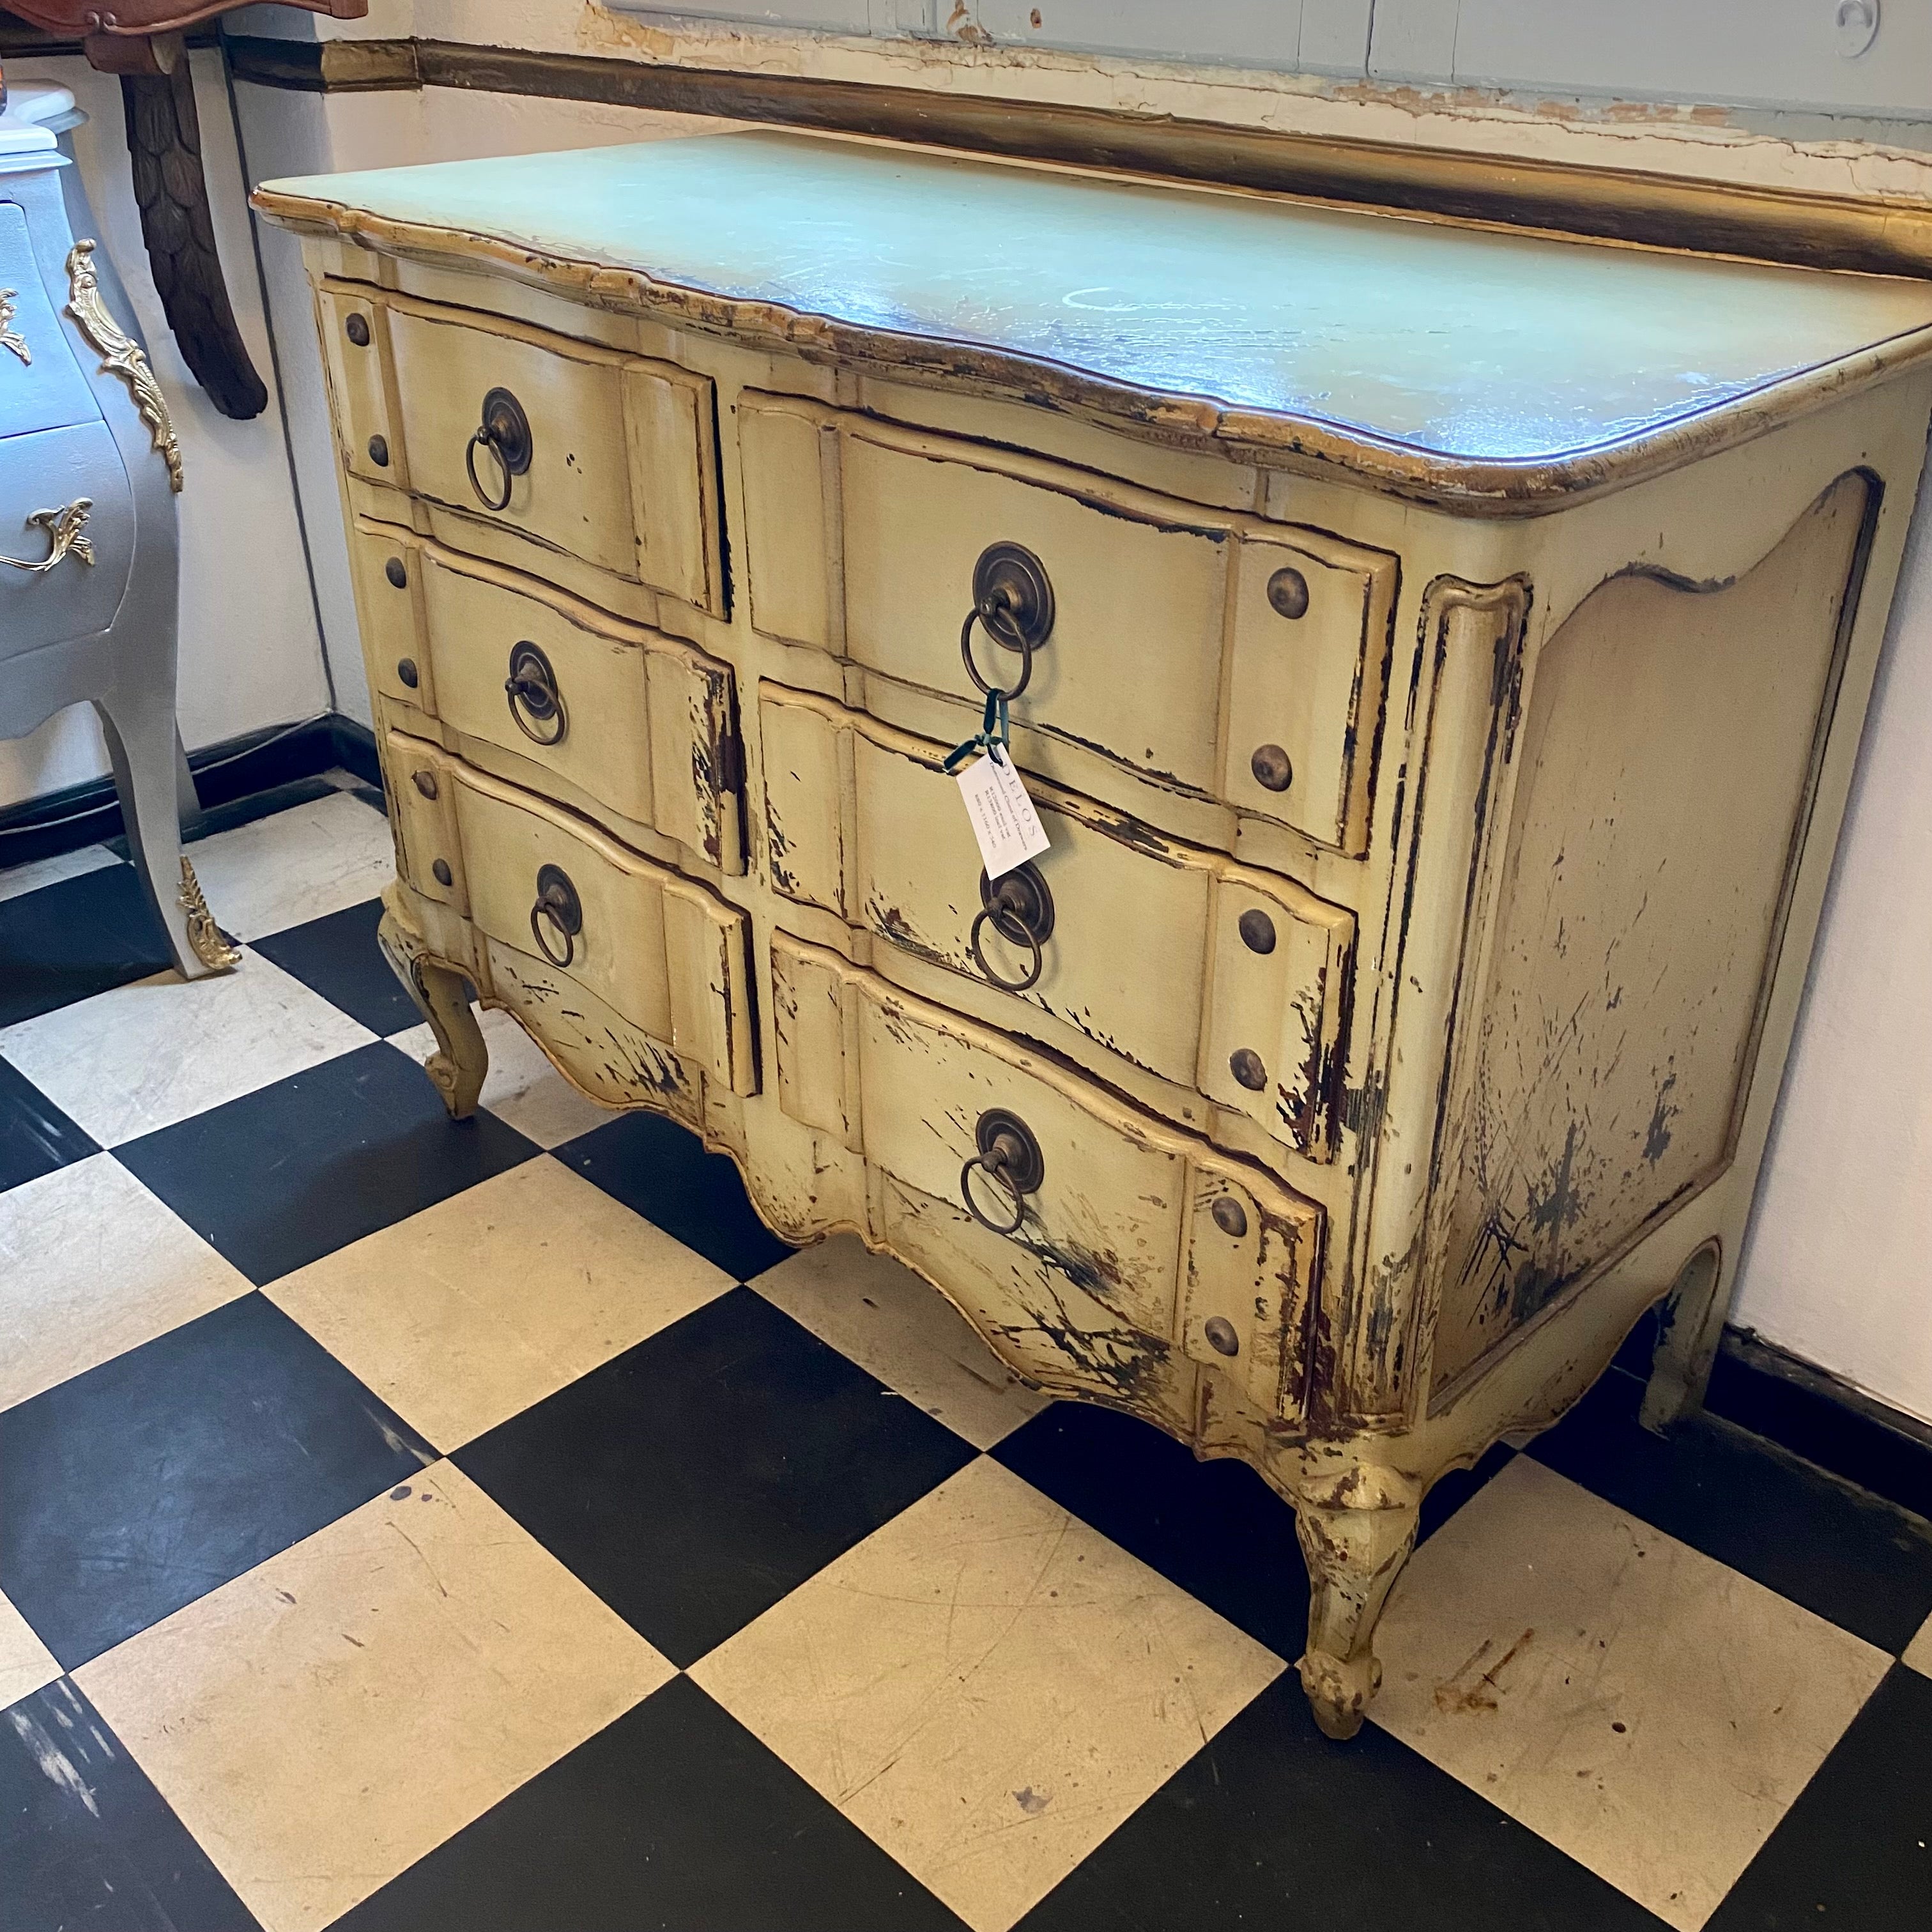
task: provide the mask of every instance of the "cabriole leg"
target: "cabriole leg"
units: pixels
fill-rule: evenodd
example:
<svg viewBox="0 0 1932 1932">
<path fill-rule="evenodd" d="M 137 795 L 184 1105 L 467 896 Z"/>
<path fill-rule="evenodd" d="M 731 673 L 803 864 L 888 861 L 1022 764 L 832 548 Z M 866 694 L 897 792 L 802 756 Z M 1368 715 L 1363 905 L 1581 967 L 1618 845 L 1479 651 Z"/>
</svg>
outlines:
<svg viewBox="0 0 1932 1932">
<path fill-rule="evenodd" d="M 1362 1468 L 1324 1484 L 1297 1498 L 1297 1532 L 1312 1583 L 1307 1644 L 1298 1668 L 1317 1724 L 1331 1739 L 1348 1739 L 1359 1730 L 1367 1706 L 1379 1687 L 1382 1670 L 1372 1649 L 1373 1634 L 1390 1591 L 1414 1546 L 1419 1517 L 1420 1486 L 1395 1472 Z"/>
<path fill-rule="evenodd" d="M 126 686 L 94 704 L 103 728 L 133 862 L 165 934 L 177 970 L 189 980 L 233 969 L 242 955 L 220 932 L 201 892 L 191 862 L 182 851 L 176 737 L 170 683 L 159 689 Z"/>
<path fill-rule="evenodd" d="M 462 1120 L 474 1112 L 488 1069 L 488 1049 L 470 1003 L 468 984 L 462 972 L 432 959 L 422 951 L 420 940 L 398 919 L 392 906 L 386 903 L 378 928 L 379 942 L 388 962 L 433 1030 L 440 1049 L 424 1065 L 453 1119 Z"/>
</svg>

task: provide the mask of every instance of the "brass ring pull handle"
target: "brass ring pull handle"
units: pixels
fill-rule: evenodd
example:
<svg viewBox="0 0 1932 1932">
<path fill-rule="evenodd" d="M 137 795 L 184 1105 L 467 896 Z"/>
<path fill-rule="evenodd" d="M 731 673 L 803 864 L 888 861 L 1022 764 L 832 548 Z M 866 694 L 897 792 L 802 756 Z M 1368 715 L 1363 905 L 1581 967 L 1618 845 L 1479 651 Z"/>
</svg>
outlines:
<svg viewBox="0 0 1932 1932">
<path fill-rule="evenodd" d="M 515 723 L 526 737 L 540 746 L 553 746 L 562 742 L 568 729 L 568 718 L 554 670 L 545 653 L 532 641 L 520 640 L 512 647 L 505 686 L 509 710 Z"/>
<path fill-rule="evenodd" d="M 1026 1197 L 1037 1190 L 1043 1178 L 1043 1156 L 1036 1138 L 1022 1119 L 1004 1108 L 992 1108 L 981 1114 L 974 1129 L 976 1152 L 962 1167 L 959 1184 L 962 1198 L 969 1214 L 983 1227 L 1003 1238 L 1017 1233 L 1026 1218 Z M 1012 1202 L 1011 1219 L 999 1222 L 988 1217 L 974 1198 L 971 1178 L 976 1169 L 982 1170 L 1006 1192 Z"/>
<path fill-rule="evenodd" d="M 529 471 L 532 458 L 532 441 L 529 421 L 520 403 L 511 392 L 500 387 L 490 389 L 484 399 L 478 424 L 465 450 L 466 470 L 472 490 L 483 507 L 495 513 L 508 506 L 514 478 Z M 476 453 L 479 447 L 488 448 L 496 460 L 501 478 L 501 495 L 494 497 L 484 488 L 477 472 Z"/>
<path fill-rule="evenodd" d="M 980 972 L 990 983 L 1004 990 L 1022 993 L 1036 984 L 1044 968 L 1044 944 L 1052 935 L 1055 920 L 1053 902 L 1046 881 L 1031 861 L 1027 861 L 992 883 L 982 869 L 979 884 L 982 909 L 976 915 L 969 932 L 969 950 Z M 988 922 L 1009 943 L 1031 948 L 1030 967 L 1021 980 L 1004 979 L 988 963 L 982 949 L 981 932 Z"/>
<path fill-rule="evenodd" d="M 582 904 L 572 882 L 562 868 L 553 864 L 544 864 L 537 874 L 537 896 L 530 914 L 531 931 L 539 951 L 552 964 L 561 969 L 568 968 L 573 962 L 575 938 L 583 931 Z M 546 927 L 560 935 L 563 943 L 561 956 L 552 950 Z"/>
<path fill-rule="evenodd" d="M 26 518 L 26 527 L 44 529 L 50 542 L 48 555 L 38 561 L 28 561 L 0 555 L 0 563 L 34 575 L 51 571 L 70 553 L 83 565 L 91 566 L 95 561 L 92 542 L 82 533 L 92 509 L 92 500 L 83 497 L 57 509 L 38 511 Z"/>
<path fill-rule="evenodd" d="M 1002 542 L 988 546 L 975 564 L 973 582 L 973 606 L 962 625 L 960 646 L 962 661 L 973 684 L 984 694 L 999 689 L 1009 699 L 1021 695 L 1030 681 L 1034 653 L 1047 643 L 1054 621 L 1054 598 L 1050 580 L 1040 559 L 1020 545 Z M 1022 664 L 1018 681 L 1010 686 L 991 686 L 982 676 L 973 656 L 973 631 L 977 622 L 998 646 L 1022 654 Z"/>
</svg>

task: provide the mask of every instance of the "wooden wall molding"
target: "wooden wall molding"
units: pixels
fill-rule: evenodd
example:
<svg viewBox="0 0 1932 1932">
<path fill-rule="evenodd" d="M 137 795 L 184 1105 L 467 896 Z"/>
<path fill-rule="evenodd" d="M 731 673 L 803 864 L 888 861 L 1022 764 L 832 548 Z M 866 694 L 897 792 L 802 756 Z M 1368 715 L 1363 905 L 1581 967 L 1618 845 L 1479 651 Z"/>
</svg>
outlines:
<svg viewBox="0 0 1932 1932">
<path fill-rule="evenodd" d="M 638 60 L 400 39 L 303 42 L 231 35 L 225 44 L 237 80 L 324 93 L 432 87 L 584 101 L 884 138 L 966 152 L 1293 196 L 1329 204 L 1400 210 L 1425 217 L 1825 268 L 1932 277 L 1932 205 L 1917 200 L 1832 195 L 1654 173 L 1252 128 L 1198 120 L 880 84 L 659 64 Z"/>
</svg>

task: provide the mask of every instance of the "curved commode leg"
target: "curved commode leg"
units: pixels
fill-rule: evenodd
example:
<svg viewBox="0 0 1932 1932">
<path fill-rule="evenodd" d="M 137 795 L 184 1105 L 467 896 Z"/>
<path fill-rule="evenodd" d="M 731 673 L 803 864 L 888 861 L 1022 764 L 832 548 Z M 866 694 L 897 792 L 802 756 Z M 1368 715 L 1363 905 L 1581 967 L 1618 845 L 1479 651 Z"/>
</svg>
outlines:
<svg viewBox="0 0 1932 1932">
<path fill-rule="evenodd" d="M 1296 1496 L 1298 1535 L 1310 1573 L 1311 1590 L 1307 1644 L 1298 1668 L 1318 1725 L 1332 1739 L 1354 1736 L 1382 1680 L 1372 1645 L 1374 1631 L 1390 1591 L 1414 1546 L 1419 1517 L 1420 1486 L 1396 1472 L 1363 1466 L 1318 1484 Z"/>
<path fill-rule="evenodd" d="M 441 1094 L 453 1119 L 464 1119 L 474 1112 L 488 1069 L 488 1049 L 470 1002 L 468 982 L 462 972 L 428 956 L 419 937 L 397 917 L 394 907 L 386 898 L 377 936 L 385 956 L 434 1031 L 440 1050 L 425 1064 L 425 1071 Z"/>
</svg>

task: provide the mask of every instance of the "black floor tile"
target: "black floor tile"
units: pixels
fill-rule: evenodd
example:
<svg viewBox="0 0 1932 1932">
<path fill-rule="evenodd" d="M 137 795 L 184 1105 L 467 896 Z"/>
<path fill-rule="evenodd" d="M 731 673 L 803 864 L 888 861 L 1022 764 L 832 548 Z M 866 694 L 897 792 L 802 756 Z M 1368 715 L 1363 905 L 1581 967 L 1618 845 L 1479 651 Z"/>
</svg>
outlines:
<svg viewBox="0 0 1932 1932">
<path fill-rule="evenodd" d="M 349 788 L 350 794 L 386 818 L 388 812 L 387 801 L 383 793 L 379 788 L 364 783 L 359 783 Z"/>
<path fill-rule="evenodd" d="M 97 1144 L 12 1066 L 0 1058 L 0 1192 L 98 1152 Z"/>
<path fill-rule="evenodd" d="M 1924 1932 L 1932 1923 L 1932 1679 L 1895 1664 L 1706 1926 L 1707 1932 L 1813 1932 L 1827 1928 L 1856 1928 L 1856 1932 Z"/>
<path fill-rule="evenodd" d="M 964 1932 L 958 1918 L 689 1681 L 680 1676 L 549 1768 L 337 1922 L 333 1932 Z"/>
<path fill-rule="evenodd" d="M 11 1706 L 0 1721 L 0 1924 L 14 1932 L 260 1932 L 257 1924 L 97 1712 L 73 1685 L 64 1679 Z"/>
<path fill-rule="evenodd" d="M 385 1037 L 420 1024 L 422 1015 L 380 949 L 376 935 L 382 909 L 380 899 L 373 899 L 250 943 L 253 948 L 374 1032 Z"/>
<path fill-rule="evenodd" d="M 1200 1462 L 1188 1449 L 1150 1424 L 1092 1405 L 1056 1402 L 1007 1437 L 991 1453 L 1022 1478 L 1286 1659 L 1298 1658 L 1305 1644 L 1308 1585 L 1291 1508 L 1247 1465 L 1226 1459 Z"/>
<path fill-rule="evenodd" d="M 348 1512 L 434 1460 L 435 1453 L 339 1363 L 263 1297 L 250 1294 L 0 1413 L 0 1586 L 64 1669 L 72 1670 Z"/>
<path fill-rule="evenodd" d="M 535 1145 L 484 1111 L 454 1123 L 421 1066 L 392 1046 L 378 1041 L 171 1126 L 118 1147 L 116 1156 L 250 1279 L 259 1286 L 535 1156 Z"/>
<path fill-rule="evenodd" d="M 680 1667 L 688 1666 L 973 1459 L 970 1447 L 748 1288 L 736 1288 L 456 1453 L 457 1463 L 590 1588 Z"/>
<path fill-rule="evenodd" d="M 0 902 L 0 1025 L 10 1024 L 164 970 L 172 964 L 166 938 L 146 901 L 137 875 L 130 866 L 114 864 Z"/>
<path fill-rule="evenodd" d="M 1663 1438 L 1642 1429 L 1636 1419 L 1643 1384 L 1612 1370 L 1554 1428 L 1538 1438 L 1528 1453 L 1616 1505 L 1881 1648 L 1898 1653 L 1932 1612 L 1932 1528 L 1893 1505 L 1826 1474 L 1762 1439 L 1707 1414 L 1683 1424 Z"/>
<path fill-rule="evenodd" d="M 1305 1645 L 1308 1580 L 1296 1538 L 1293 1510 L 1248 1466 L 1227 1459 L 1204 1461 L 1155 1427 L 1121 1414 L 1088 1405 L 1058 1402 L 1030 1419 L 991 1452 L 1018 1474 L 1286 1659 L 1298 1658 Z M 1424 1505 L 1423 1534 L 1427 1535 L 1510 1459 L 1508 1450 L 1496 1450 L 1472 1472 L 1458 1472 L 1440 1481 Z"/>
<path fill-rule="evenodd" d="M 1295 1675 L 1288 1671 L 1236 1717 L 1022 1921 L 1017 1932 L 1226 1932 L 1245 1927 L 1275 1932 L 1661 1932 L 1661 1921 L 1370 1723 L 1348 1744 L 1332 1744 L 1316 1731 Z"/>
<path fill-rule="evenodd" d="M 736 1166 L 728 1156 L 706 1151 L 697 1136 L 664 1117 L 635 1112 L 622 1116 L 553 1151 L 597 1185 L 742 1282 L 776 1264 L 794 1250 L 764 1226 L 752 1208 Z"/>
<path fill-rule="evenodd" d="M 312 775 L 206 807 L 187 832 L 186 841 L 190 845 L 202 839 L 315 800 L 334 796 L 337 788 L 324 778 Z M 124 835 L 117 835 L 103 842 L 124 860 L 129 856 L 129 844 Z"/>
</svg>

